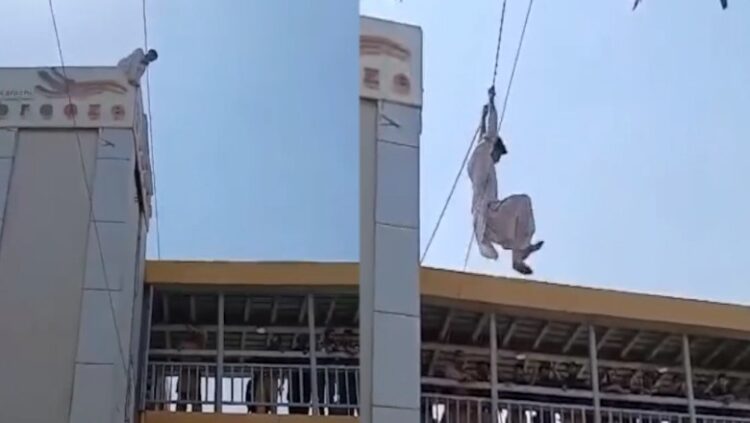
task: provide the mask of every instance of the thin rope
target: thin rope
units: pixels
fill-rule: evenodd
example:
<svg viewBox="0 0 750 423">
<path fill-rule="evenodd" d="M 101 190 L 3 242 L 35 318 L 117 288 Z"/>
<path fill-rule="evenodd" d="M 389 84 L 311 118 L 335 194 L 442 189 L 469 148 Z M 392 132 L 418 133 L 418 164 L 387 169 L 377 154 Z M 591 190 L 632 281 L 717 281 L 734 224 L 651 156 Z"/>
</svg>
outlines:
<svg viewBox="0 0 750 423">
<path fill-rule="evenodd" d="M 450 202 L 455 192 L 455 190 L 466 165 L 475 142 L 480 131 L 481 125 L 479 126 L 471 140 L 466 152 L 460 168 L 457 173 L 447 198 L 443 206 L 436 223 L 429 238 L 425 249 L 420 259 L 420 264 L 423 263 L 428 253 L 441 224 Z M 507 0 L 503 0 L 500 19 L 493 73 L 491 86 L 494 87 L 496 79 L 499 62 L 500 49 L 501 49 Z"/>
<path fill-rule="evenodd" d="M 494 87 L 496 80 L 499 62 L 499 58 L 503 31 L 507 0 L 503 0 L 501 14 L 496 51 L 492 81 L 492 87 Z"/>
<path fill-rule="evenodd" d="M 502 125 L 506 111 L 510 94 L 521 52 L 528 24 L 534 1 L 535 0 L 530 0 L 527 10 L 518 45 L 515 56 L 509 81 L 507 86 L 501 114 L 498 125 L 498 132 Z M 466 251 L 463 268 L 463 272 L 466 270 L 473 246 L 474 239 L 474 235 L 472 232 Z"/>
<path fill-rule="evenodd" d="M 149 141 L 148 145 L 150 156 L 150 162 L 153 190 L 154 212 L 156 239 L 157 259 L 161 259 L 161 244 L 160 225 L 158 201 L 156 172 L 155 163 L 155 155 L 153 131 L 153 121 L 151 107 L 150 68 L 148 65 L 146 68 L 146 91 L 147 103 L 148 125 L 148 131 Z M 147 52 L 149 48 L 148 35 L 147 5 L 146 0 L 142 0 L 142 16 L 143 26 L 144 50 Z"/>
<path fill-rule="evenodd" d="M 470 234 L 470 235 L 468 243 L 465 254 L 463 266 L 463 271 L 466 271 L 467 266 L 469 261 L 473 246 L 474 240 L 475 235 L 473 231 Z"/>
<path fill-rule="evenodd" d="M 501 114 L 498 125 L 498 130 L 502 126 L 508 103 L 519 60 L 530 16 L 534 2 L 534 0 L 529 0 L 529 3 L 526 14 L 515 56 L 509 81 L 507 86 Z"/>
<path fill-rule="evenodd" d="M 461 166 L 454 179 L 451 189 L 439 215 L 437 222 L 429 238 L 425 249 L 420 260 L 421 265 L 424 261 L 434 240 L 443 218 L 447 210 L 450 200 L 454 194 L 456 188 L 464 168 L 467 162 L 473 145 L 480 132 L 480 127 L 477 127 L 476 131 L 471 140 L 469 147 L 464 156 Z"/>
</svg>

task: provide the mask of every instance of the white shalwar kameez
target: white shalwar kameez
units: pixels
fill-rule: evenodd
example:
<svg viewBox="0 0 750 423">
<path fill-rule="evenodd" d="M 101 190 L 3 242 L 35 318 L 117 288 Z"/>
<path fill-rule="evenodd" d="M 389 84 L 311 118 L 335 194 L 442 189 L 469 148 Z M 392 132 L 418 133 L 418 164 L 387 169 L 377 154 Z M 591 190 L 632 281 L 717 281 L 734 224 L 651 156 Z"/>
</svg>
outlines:
<svg viewBox="0 0 750 423">
<path fill-rule="evenodd" d="M 496 139 L 497 117 L 494 105 L 490 105 L 487 132 L 483 133 L 477 146 L 471 156 L 468 166 L 468 171 L 473 190 L 472 209 L 474 224 L 474 234 L 482 256 L 494 260 L 498 258 L 498 253 L 493 244 L 497 244 L 504 249 L 512 251 L 514 268 L 519 264 L 526 266 L 522 263 L 534 249 L 532 245 L 532 238 L 535 232 L 535 224 L 531 200 L 527 194 L 513 194 L 499 201 L 495 165 L 491 154 Z"/>
<path fill-rule="evenodd" d="M 125 74 L 130 84 L 137 87 L 140 86 L 140 82 L 141 78 L 145 72 L 148 65 L 144 51 L 140 48 L 137 48 L 129 55 L 119 61 L 117 65 Z"/>
</svg>

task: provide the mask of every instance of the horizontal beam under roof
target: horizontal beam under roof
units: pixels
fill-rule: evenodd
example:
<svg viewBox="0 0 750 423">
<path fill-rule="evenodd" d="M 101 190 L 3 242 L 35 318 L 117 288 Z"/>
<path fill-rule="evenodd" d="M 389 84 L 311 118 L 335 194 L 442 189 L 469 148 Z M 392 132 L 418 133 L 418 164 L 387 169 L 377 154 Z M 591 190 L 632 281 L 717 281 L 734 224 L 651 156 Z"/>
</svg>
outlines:
<svg viewBox="0 0 750 423">
<path fill-rule="evenodd" d="M 620 324 L 626 327 L 645 327 L 673 332 L 682 332 L 750 339 L 750 307 L 668 297 L 571 286 L 528 280 L 466 273 L 422 267 L 421 272 L 421 295 L 449 302 L 461 302 L 468 308 L 492 309 L 496 307 L 533 313 L 550 318 L 565 320 L 584 320 L 599 324 Z M 151 284 L 236 287 L 302 287 L 314 290 L 329 287 L 356 287 L 358 278 L 358 265 L 353 263 L 287 262 L 156 261 L 148 261 L 146 269 L 146 282 Z"/>
</svg>

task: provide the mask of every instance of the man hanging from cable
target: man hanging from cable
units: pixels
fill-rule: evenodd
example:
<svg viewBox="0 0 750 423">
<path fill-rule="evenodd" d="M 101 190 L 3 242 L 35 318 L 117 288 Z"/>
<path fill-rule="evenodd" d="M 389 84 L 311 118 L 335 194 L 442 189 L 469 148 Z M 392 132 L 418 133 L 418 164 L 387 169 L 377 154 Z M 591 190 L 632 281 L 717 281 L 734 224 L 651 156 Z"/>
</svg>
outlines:
<svg viewBox="0 0 750 423">
<path fill-rule="evenodd" d="M 498 132 L 498 117 L 494 102 L 495 92 L 493 86 L 489 91 L 489 102 L 483 109 L 479 142 L 472 153 L 468 166 L 468 171 L 473 190 L 472 211 L 474 222 L 474 233 L 481 255 L 495 261 L 499 256 L 494 244 L 512 252 L 512 265 L 515 270 L 524 275 L 530 275 L 533 271 L 524 261 L 543 246 L 543 240 L 532 244 L 532 238 L 535 232 L 535 224 L 531 200 L 527 194 L 513 194 L 499 201 L 495 166 L 503 155 L 507 154 L 506 148 Z"/>
</svg>

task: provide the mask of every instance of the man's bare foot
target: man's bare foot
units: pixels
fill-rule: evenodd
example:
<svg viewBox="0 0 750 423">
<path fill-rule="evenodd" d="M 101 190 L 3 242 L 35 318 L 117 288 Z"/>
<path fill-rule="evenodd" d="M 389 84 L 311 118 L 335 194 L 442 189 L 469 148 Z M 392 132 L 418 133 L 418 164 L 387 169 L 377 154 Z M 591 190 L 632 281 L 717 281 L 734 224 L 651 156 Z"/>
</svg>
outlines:
<svg viewBox="0 0 750 423">
<path fill-rule="evenodd" d="M 521 261 L 519 261 L 513 263 L 513 269 L 523 275 L 531 275 L 533 272 L 531 268 L 528 265 Z"/>
<path fill-rule="evenodd" d="M 539 241 L 533 244 L 532 244 L 524 250 L 522 256 L 524 260 L 530 256 L 532 254 L 538 251 L 543 247 L 544 243 L 544 241 Z"/>
<path fill-rule="evenodd" d="M 478 245 L 480 252 L 481 255 L 486 258 L 491 260 L 495 260 L 498 258 L 498 254 L 495 248 L 491 245 L 480 243 Z"/>
</svg>

